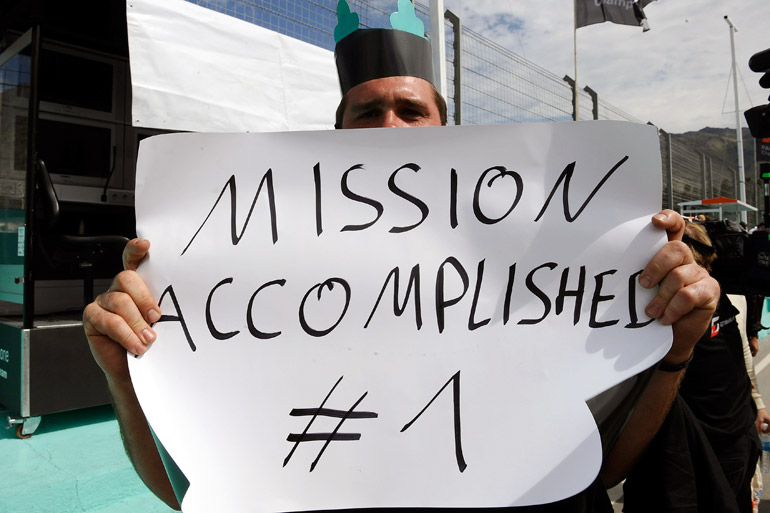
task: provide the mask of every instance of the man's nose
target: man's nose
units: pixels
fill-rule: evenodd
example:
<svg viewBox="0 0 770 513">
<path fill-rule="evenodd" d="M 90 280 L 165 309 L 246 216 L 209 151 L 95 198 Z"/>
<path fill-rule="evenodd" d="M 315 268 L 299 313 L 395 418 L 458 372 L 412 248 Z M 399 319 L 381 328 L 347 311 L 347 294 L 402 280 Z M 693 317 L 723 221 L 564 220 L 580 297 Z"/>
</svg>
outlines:
<svg viewBox="0 0 770 513">
<path fill-rule="evenodd" d="M 393 110 L 388 110 L 383 113 L 382 122 L 382 127 L 403 127 L 408 125 L 404 120 L 399 117 L 397 113 Z"/>
</svg>

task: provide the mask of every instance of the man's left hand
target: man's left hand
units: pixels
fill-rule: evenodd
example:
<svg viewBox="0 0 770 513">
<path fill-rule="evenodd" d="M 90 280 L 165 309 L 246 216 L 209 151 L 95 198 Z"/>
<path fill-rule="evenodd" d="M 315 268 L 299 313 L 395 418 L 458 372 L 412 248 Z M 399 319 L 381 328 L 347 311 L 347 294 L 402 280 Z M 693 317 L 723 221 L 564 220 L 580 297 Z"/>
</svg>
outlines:
<svg viewBox="0 0 770 513">
<path fill-rule="evenodd" d="M 667 363 L 676 364 L 682 363 L 690 357 L 696 343 L 705 332 L 710 323 L 720 297 L 720 286 L 704 268 L 695 263 L 692 253 L 688 246 L 681 240 L 685 230 L 685 221 L 679 214 L 671 210 L 664 210 L 652 217 L 652 222 L 655 227 L 665 229 L 668 235 L 668 242 L 650 261 L 640 276 L 640 284 L 646 288 L 659 287 L 656 297 L 646 306 L 647 315 L 673 327 L 673 345 L 664 359 Z"/>
</svg>

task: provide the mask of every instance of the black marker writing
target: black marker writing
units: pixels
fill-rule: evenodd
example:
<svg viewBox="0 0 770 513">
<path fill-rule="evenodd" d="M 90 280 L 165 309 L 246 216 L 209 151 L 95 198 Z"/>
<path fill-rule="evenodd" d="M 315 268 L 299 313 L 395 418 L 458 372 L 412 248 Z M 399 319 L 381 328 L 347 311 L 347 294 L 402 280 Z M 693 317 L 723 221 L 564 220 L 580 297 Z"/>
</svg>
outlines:
<svg viewBox="0 0 770 513">
<path fill-rule="evenodd" d="M 168 322 L 170 321 L 179 322 L 182 328 L 186 340 L 192 352 L 196 350 L 196 346 L 193 341 L 189 331 L 177 298 L 172 285 L 169 285 L 161 295 L 158 301 L 158 306 L 161 306 L 166 295 L 170 297 L 177 315 L 175 316 L 163 314 L 156 324 L 162 322 Z"/>
<path fill-rule="evenodd" d="M 630 157 L 624 156 L 601 180 L 575 214 L 574 216 L 571 214 L 569 204 L 569 188 L 576 162 L 573 162 L 567 165 L 552 189 L 547 199 L 539 213 L 535 218 L 535 222 L 539 221 L 545 212 L 552 198 L 561 184 L 564 182 L 562 200 L 564 217 L 570 223 L 577 219 L 595 195 L 617 169 L 621 167 Z"/>
<path fill-rule="evenodd" d="M 284 468 L 301 442 L 326 440 L 324 444 L 316 458 L 310 466 L 310 472 L 312 472 L 331 441 L 358 441 L 361 437 L 361 433 L 338 433 L 342 425 L 347 419 L 357 419 L 378 418 L 377 413 L 365 411 L 359 412 L 354 410 L 369 393 L 365 392 L 347 411 L 329 409 L 323 408 L 330 397 L 344 377 L 340 377 L 324 399 L 319 407 L 315 409 L 294 409 L 290 412 L 290 416 L 311 416 L 311 419 L 301 434 L 289 434 L 286 440 L 295 443 L 283 463 Z M 340 418 L 339 422 L 331 433 L 317 433 L 307 434 L 310 428 L 319 416 L 324 417 Z"/>
<path fill-rule="evenodd" d="M 272 169 L 268 169 L 260 182 L 259 186 L 252 202 L 250 209 L 241 229 L 240 233 L 236 233 L 236 221 L 237 191 L 235 175 L 231 176 L 226 183 L 208 214 L 201 225 L 190 240 L 184 249 L 181 254 L 184 255 L 214 211 L 222 198 L 226 190 L 230 190 L 230 222 L 231 240 L 233 246 L 237 245 L 240 241 L 247 227 L 254 209 L 257 201 L 264 185 L 266 185 L 270 211 L 270 216 L 273 245 L 277 242 L 278 238 L 275 197 L 272 176 Z"/>
<path fill-rule="evenodd" d="M 568 267 L 562 271 L 559 293 L 556 299 L 555 312 L 558 316 L 563 310 L 564 304 L 564 300 L 566 296 L 571 296 L 575 297 L 575 304 L 573 318 L 573 326 L 579 322 L 583 296 L 585 288 L 585 280 L 586 270 L 585 266 L 581 266 L 580 269 L 577 288 L 572 290 L 567 290 L 567 284 L 570 268 Z"/>
<path fill-rule="evenodd" d="M 314 165 L 313 171 L 315 195 L 316 226 L 316 232 L 319 237 L 323 231 L 322 214 L 322 204 L 321 183 L 320 162 Z"/>
<path fill-rule="evenodd" d="M 477 279 L 472 304 L 468 321 L 468 330 L 471 331 L 487 325 L 491 320 L 490 316 L 480 321 L 475 320 L 476 313 L 483 280 L 485 260 L 481 260 L 478 264 L 477 269 Z"/>
<path fill-rule="evenodd" d="M 301 302 L 299 312 L 299 321 L 304 331 L 308 334 L 315 337 L 321 337 L 328 334 L 341 322 L 347 311 L 351 300 L 351 289 L 349 284 L 344 280 L 340 278 L 331 278 L 321 283 L 317 284 L 307 291 Z M 317 300 L 321 300 L 323 288 L 327 288 L 329 291 L 333 291 L 335 282 L 344 288 L 345 294 L 345 305 L 338 319 L 333 325 L 326 329 L 322 330 L 317 330 L 311 327 L 307 322 L 305 312 L 305 306 L 306 302 L 313 290 L 317 290 Z"/>
<path fill-rule="evenodd" d="M 437 273 L 435 289 L 435 298 L 437 322 L 439 333 L 443 333 L 445 325 L 445 312 L 446 308 L 458 303 L 462 299 L 469 287 L 469 278 L 467 273 L 464 268 L 455 257 L 448 257 L 440 266 Z M 444 290 L 445 286 L 444 269 L 447 264 L 451 264 L 457 272 L 463 283 L 463 289 L 459 296 L 449 299 L 445 299 Z"/>
<path fill-rule="evenodd" d="M 628 310 L 631 321 L 623 327 L 630 329 L 638 329 L 647 326 L 655 320 L 654 318 L 649 318 L 646 322 L 640 323 L 638 321 L 638 315 L 636 309 L 636 289 L 637 277 L 644 271 L 642 270 L 629 276 L 628 285 L 629 290 L 628 301 Z"/>
<path fill-rule="evenodd" d="M 254 323 L 252 314 L 254 302 L 258 293 L 269 286 L 278 285 L 282 287 L 286 284 L 286 279 L 280 279 L 278 280 L 274 280 L 266 283 L 261 286 L 254 292 L 249 301 L 247 309 L 247 323 L 249 331 L 253 336 L 259 339 L 270 339 L 278 336 L 282 333 L 280 331 L 269 333 L 263 332 L 258 329 Z"/>
<path fill-rule="evenodd" d="M 348 185 L 348 177 L 351 171 L 361 169 L 363 169 L 363 164 L 357 164 L 345 171 L 341 180 L 341 189 L 343 194 L 348 198 L 357 202 L 366 204 L 374 208 L 377 213 L 374 219 L 370 222 L 358 225 L 354 225 L 350 224 L 343 227 L 340 231 L 358 231 L 363 230 L 375 224 L 383 214 L 384 210 L 383 205 L 379 201 L 362 196 L 353 192 Z"/>
<path fill-rule="evenodd" d="M 420 265 L 416 264 L 412 269 L 404 296 L 403 303 L 399 305 L 399 283 L 400 269 L 397 267 L 391 270 L 387 277 L 378 297 L 366 322 L 363 328 L 368 328 L 374 314 L 386 290 L 389 283 L 393 280 L 393 310 L 396 316 L 400 316 L 404 313 L 413 289 L 414 291 L 414 302 L 416 326 L 419 331 L 422 326 L 421 300 L 420 287 Z"/>
<path fill-rule="evenodd" d="M 215 326 L 211 314 L 211 305 L 214 292 L 221 286 L 225 284 L 231 284 L 233 281 L 233 277 L 222 279 L 217 285 L 215 285 L 208 295 L 206 304 L 205 315 L 207 326 L 212 336 L 218 340 L 226 340 L 238 334 L 240 331 L 233 331 L 225 333 L 218 331 Z"/>
<path fill-rule="evenodd" d="M 450 206 L 449 210 L 450 220 L 450 226 L 453 230 L 458 226 L 457 211 L 458 182 L 457 171 L 452 167 L 450 174 Z"/>
<path fill-rule="evenodd" d="M 510 171 L 502 166 L 495 166 L 486 170 L 481 176 L 477 182 L 474 193 L 473 202 L 473 210 L 477 219 L 483 223 L 489 225 L 494 224 L 506 218 L 514 209 L 518 204 L 521 199 L 523 192 L 523 182 L 520 174 L 514 171 Z M 487 182 L 487 187 L 491 188 L 497 178 L 512 177 L 516 184 L 516 195 L 509 209 L 500 217 L 496 219 L 487 217 L 481 210 L 480 199 L 481 188 L 486 176 L 494 171 L 498 172 Z"/>
<path fill-rule="evenodd" d="M 617 270 L 609 270 L 595 275 L 595 288 L 591 307 L 589 325 L 592 328 L 598 328 L 610 326 L 616 324 L 620 321 L 617 319 L 606 321 L 597 321 L 596 316 L 599 302 L 608 301 L 614 299 L 615 295 L 601 295 L 601 288 L 603 284 L 604 275 L 610 275 L 615 274 Z"/>
<path fill-rule="evenodd" d="M 402 233 L 414 229 L 424 222 L 429 213 L 429 207 L 421 200 L 399 188 L 395 182 L 395 178 L 398 172 L 403 169 L 410 169 L 416 173 L 420 170 L 420 166 L 413 163 L 409 163 L 402 166 L 391 174 L 388 184 L 389 189 L 396 195 L 406 200 L 416 206 L 421 211 L 421 219 L 417 222 L 411 225 L 403 227 L 394 227 L 390 229 L 390 233 Z"/>
<path fill-rule="evenodd" d="M 453 418 L 454 430 L 455 454 L 458 467 L 462 474 L 467 467 L 462 448 L 460 400 L 460 371 L 457 371 L 441 388 L 421 411 L 410 421 L 402 427 L 401 432 L 403 432 L 410 428 L 414 423 L 431 405 L 450 383 L 452 383 L 453 401 Z"/>
<path fill-rule="evenodd" d="M 527 287 L 534 295 L 540 299 L 544 307 L 544 313 L 540 318 L 532 319 L 521 319 L 518 324 L 524 325 L 531 324 L 536 324 L 542 321 L 549 313 L 551 309 L 551 302 L 547 295 L 534 283 L 534 274 L 539 270 L 545 268 L 552 270 L 559 265 L 553 262 L 547 262 L 533 269 L 527 276 L 525 282 Z"/>
</svg>

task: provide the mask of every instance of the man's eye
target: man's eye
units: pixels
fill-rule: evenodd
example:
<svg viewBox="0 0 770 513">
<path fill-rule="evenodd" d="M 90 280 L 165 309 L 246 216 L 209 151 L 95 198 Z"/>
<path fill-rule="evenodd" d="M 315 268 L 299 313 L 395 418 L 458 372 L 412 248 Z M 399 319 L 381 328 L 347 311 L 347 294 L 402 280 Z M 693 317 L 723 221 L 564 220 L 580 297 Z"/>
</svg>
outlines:
<svg viewBox="0 0 770 513">
<path fill-rule="evenodd" d="M 401 112 L 404 117 L 408 117 L 412 118 L 421 117 L 424 115 L 422 111 L 415 109 L 405 109 Z"/>
<path fill-rule="evenodd" d="M 362 113 L 357 117 L 360 119 L 371 118 L 379 116 L 379 112 L 375 110 L 370 110 Z"/>
</svg>

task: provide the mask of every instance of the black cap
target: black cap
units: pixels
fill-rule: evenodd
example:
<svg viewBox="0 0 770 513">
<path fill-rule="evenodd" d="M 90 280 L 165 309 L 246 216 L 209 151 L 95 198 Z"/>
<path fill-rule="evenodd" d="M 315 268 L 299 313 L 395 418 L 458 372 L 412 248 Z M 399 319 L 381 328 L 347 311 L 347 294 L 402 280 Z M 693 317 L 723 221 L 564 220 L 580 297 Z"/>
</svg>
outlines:
<svg viewBox="0 0 770 513">
<path fill-rule="evenodd" d="M 375 79 L 396 76 L 407 76 L 421 78 L 433 84 L 432 53 L 430 43 L 424 35 L 424 24 L 416 15 L 414 6 L 410 0 L 398 0 L 398 11 L 390 15 L 391 29 L 359 29 L 359 18 L 357 13 L 351 12 L 346 0 L 339 0 L 337 7 L 337 15 L 338 23 L 334 31 L 336 44 L 335 57 L 341 89 L 343 96 L 356 85 Z"/>
<path fill-rule="evenodd" d="M 341 89 L 343 95 L 354 86 L 373 79 L 395 76 L 410 76 L 420 78 L 433 83 L 432 53 L 429 41 L 423 37 L 402 30 L 390 29 L 359 29 L 344 38 L 336 45 L 335 57 Z"/>
</svg>

